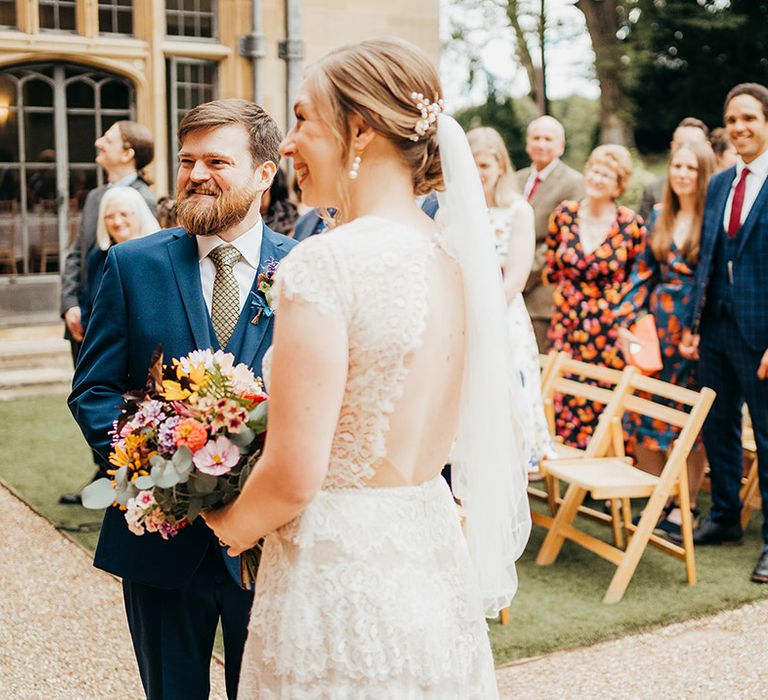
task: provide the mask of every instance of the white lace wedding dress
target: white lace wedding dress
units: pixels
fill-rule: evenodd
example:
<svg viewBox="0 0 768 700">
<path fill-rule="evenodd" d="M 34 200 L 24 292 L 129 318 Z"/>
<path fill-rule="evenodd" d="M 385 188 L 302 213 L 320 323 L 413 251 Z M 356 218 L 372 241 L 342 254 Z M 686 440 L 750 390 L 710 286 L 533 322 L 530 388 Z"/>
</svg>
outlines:
<svg viewBox="0 0 768 700">
<path fill-rule="evenodd" d="M 478 587 L 451 493 L 441 476 L 418 486 L 380 488 L 368 485 L 385 457 L 390 415 L 403 391 L 409 355 L 420 346 L 428 311 L 427 269 L 439 243 L 416 231 L 373 217 L 365 217 L 301 244 L 280 264 L 274 296 L 297 297 L 345 320 L 349 341 L 349 365 L 347 382 L 326 478 L 321 491 L 301 515 L 266 538 L 243 659 L 239 699 L 300 699 L 359 700 L 365 698 L 463 700 L 497 698 L 494 668 Z"/>
</svg>

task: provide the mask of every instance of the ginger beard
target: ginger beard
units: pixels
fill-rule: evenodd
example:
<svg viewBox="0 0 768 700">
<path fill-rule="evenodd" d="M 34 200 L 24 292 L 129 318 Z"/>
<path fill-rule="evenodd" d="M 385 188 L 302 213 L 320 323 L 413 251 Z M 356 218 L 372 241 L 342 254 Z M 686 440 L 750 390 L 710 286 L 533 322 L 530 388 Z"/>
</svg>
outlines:
<svg viewBox="0 0 768 700">
<path fill-rule="evenodd" d="M 240 188 L 227 191 L 222 190 L 212 182 L 191 185 L 177 191 L 177 222 L 193 235 L 206 236 L 216 235 L 242 222 L 258 197 L 260 191 L 255 187 L 244 186 Z M 206 197 L 196 197 L 193 195 L 211 195 L 210 199 Z"/>
</svg>

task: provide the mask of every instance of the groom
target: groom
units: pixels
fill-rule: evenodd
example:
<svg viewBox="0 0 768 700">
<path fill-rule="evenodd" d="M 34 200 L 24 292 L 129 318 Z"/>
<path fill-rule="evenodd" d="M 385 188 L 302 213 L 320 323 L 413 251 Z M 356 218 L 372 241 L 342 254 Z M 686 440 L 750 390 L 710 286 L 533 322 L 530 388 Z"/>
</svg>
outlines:
<svg viewBox="0 0 768 700">
<path fill-rule="evenodd" d="M 266 228 L 259 215 L 261 194 L 269 189 L 279 161 L 280 132 L 274 121 L 256 104 L 234 99 L 209 102 L 189 111 L 179 125 L 180 150 L 177 190 L 178 227 L 111 248 L 76 370 L 69 406 L 91 447 L 106 458 L 110 450 L 110 431 L 124 392 L 144 386 L 152 351 L 161 343 L 166 361 L 201 348 L 222 348 L 260 374 L 262 358 L 272 339 L 272 316 L 257 313 L 256 280 L 267 260 L 284 258 L 295 242 Z M 235 699 L 252 593 L 239 587 L 239 562 L 223 553 L 212 533 L 200 519 L 167 542 L 154 533 L 139 537 L 129 532 L 122 511 L 112 507 L 105 514 L 95 558 L 95 566 L 122 577 L 126 612 L 144 689 L 149 700 L 194 700 L 208 697 L 210 660 L 217 624 L 221 620 L 226 661 L 227 697 Z"/>
</svg>

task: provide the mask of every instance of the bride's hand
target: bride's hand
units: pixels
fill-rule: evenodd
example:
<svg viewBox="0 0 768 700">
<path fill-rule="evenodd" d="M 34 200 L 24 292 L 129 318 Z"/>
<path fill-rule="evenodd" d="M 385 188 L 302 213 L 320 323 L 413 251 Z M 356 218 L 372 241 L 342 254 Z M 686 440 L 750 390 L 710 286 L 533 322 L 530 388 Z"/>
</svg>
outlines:
<svg viewBox="0 0 768 700">
<path fill-rule="evenodd" d="M 218 537 L 220 545 L 227 547 L 227 554 L 232 557 L 237 557 L 243 552 L 251 548 L 254 545 L 243 541 L 242 535 L 234 525 L 231 510 L 233 503 L 214 511 L 210 511 L 200 514 L 207 525 L 214 533 Z"/>
<path fill-rule="evenodd" d="M 626 359 L 628 362 L 632 355 L 642 347 L 642 343 L 639 338 L 627 329 L 622 327 L 618 331 L 618 337 L 619 345 Z"/>
</svg>

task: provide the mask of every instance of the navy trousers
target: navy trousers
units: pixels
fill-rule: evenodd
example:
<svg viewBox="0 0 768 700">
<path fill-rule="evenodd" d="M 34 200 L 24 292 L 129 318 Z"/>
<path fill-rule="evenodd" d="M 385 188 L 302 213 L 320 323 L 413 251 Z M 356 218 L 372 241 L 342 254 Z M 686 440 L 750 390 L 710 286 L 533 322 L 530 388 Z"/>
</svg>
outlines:
<svg viewBox="0 0 768 700">
<path fill-rule="evenodd" d="M 219 548 L 213 540 L 200 566 L 186 585 L 176 589 L 163 589 L 123 580 L 123 590 L 127 617 L 143 686 L 148 700 L 207 700 L 210 689 L 209 671 L 217 624 L 221 618 L 225 651 L 225 672 L 227 697 L 235 700 L 253 593 L 239 588 L 225 567 Z"/>
<path fill-rule="evenodd" d="M 762 499 L 763 524 L 762 533 L 764 542 L 768 545 L 768 380 L 759 380 L 756 374 L 764 350 L 754 350 L 746 343 L 733 320 L 726 313 L 716 318 L 706 318 L 701 331 L 699 376 L 700 384 L 718 392 L 703 428 L 704 443 L 711 470 L 712 500 L 711 517 L 713 521 L 727 525 L 739 524 L 741 504 L 739 497 L 742 471 L 741 427 L 743 402 L 748 405 L 757 445 L 760 490 Z"/>
</svg>

